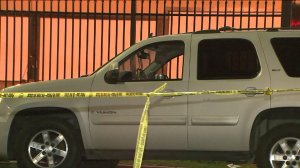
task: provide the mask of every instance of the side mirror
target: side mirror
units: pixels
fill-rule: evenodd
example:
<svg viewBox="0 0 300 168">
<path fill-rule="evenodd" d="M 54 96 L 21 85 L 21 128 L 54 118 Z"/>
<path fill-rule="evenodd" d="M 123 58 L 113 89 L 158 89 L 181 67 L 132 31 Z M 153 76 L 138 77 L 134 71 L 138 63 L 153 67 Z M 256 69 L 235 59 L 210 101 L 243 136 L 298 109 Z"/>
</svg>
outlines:
<svg viewBox="0 0 300 168">
<path fill-rule="evenodd" d="M 107 71 L 105 74 L 104 79 L 107 83 L 112 84 L 116 84 L 118 82 L 119 76 L 119 71 L 118 69 L 114 69 L 114 70 Z"/>
<path fill-rule="evenodd" d="M 154 78 L 156 79 L 154 80 L 167 80 L 168 78 L 168 76 L 164 74 L 155 74 Z"/>
</svg>

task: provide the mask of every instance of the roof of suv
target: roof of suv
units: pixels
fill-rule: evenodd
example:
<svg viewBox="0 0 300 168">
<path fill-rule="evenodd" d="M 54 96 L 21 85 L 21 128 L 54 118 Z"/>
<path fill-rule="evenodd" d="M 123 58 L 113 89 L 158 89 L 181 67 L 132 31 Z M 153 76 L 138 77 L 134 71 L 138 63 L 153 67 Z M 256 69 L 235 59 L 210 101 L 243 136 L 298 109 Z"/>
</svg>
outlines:
<svg viewBox="0 0 300 168">
<path fill-rule="evenodd" d="M 177 36 L 184 35 L 190 34 L 188 35 L 205 34 L 210 34 L 227 33 L 249 33 L 266 32 L 299 32 L 300 34 L 300 27 L 298 28 L 248 28 L 238 29 L 227 26 L 225 27 L 220 28 L 217 30 L 203 30 L 192 32 L 181 33 L 177 34 L 163 35 L 156 36 L 151 33 L 148 38 L 153 38 L 169 36 Z"/>
<path fill-rule="evenodd" d="M 193 32 L 191 33 L 194 34 L 205 34 L 214 33 L 229 32 L 233 32 L 250 31 L 261 31 L 272 32 L 285 31 L 289 30 L 287 31 L 295 31 L 300 30 L 300 28 L 252 28 L 238 29 L 227 26 L 220 28 L 217 30 L 204 30 Z"/>
</svg>

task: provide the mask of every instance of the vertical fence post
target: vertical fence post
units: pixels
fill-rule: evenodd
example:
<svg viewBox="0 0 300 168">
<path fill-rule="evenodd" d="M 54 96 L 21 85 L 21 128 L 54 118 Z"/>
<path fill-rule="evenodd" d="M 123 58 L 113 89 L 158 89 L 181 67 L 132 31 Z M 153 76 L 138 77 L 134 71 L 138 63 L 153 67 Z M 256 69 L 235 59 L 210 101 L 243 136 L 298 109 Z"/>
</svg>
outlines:
<svg viewBox="0 0 300 168">
<path fill-rule="evenodd" d="M 141 0 L 141 7 L 140 11 L 141 9 L 140 14 L 140 41 L 144 38 L 142 37 L 143 35 L 143 17 L 144 13 L 143 9 L 144 5 L 144 0 Z"/>
<path fill-rule="evenodd" d="M 186 32 L 188 32 L 188 28 L 189 22 L 188 24 L 189 18 L 189 1 L 186 1 L 186 27 L 185 25 L 186 29 Z"/>
<path fill-rule="evenodd" d="M 23 81 L 22 77 L 23 67 L 22 63 L 23 65 L 23 22 L 24 24 L 23 17 L 23 1 L 21 1 L 21 30 L 20 45 L 20 51 L 21 49 L 20 54 L 20 74 L 19 81 L 20 79 L 20 84 L 22 84 L 22 79 Z M 0 29 L 1 29 L 1 25 L 0 24 Z M 1 10 L 1 6 L 0 8 Z M 0 31 L 1 34 L 1 30 Z"/>
<path fill-rule="evenodd" d="M 196 26 L 196 21 L 197 7 L 197 0 L 194 0 L 194 10 L 193 23 L 193 32 L 195 32 Z"/>
<path fill-rule="evenodd" d="M 216 30 L 220 29 L 219 28 L 219 19 L 220 5 L 220 0 L 217 0 L 217 10 L 216 23 Z M 234 15 L 234 14 L 233 13 L 233 15 Z M 232 27 L 233 27 L 233 26 L 232 25 Z"/>
<path fill-rule="evenodd" d="M 179 0 L 178 4 L 179 2 L 179 6 L 178 10 L 179 8 L 178 13 L 178 28 L 177 33 L 180 34 L 181 28 L 180 30 L 181 20 L 181 7 L 182 3 L 181 0 Z M 170 76 L 172 75 L 170 74 L 169 74 Z"/>
<path fill-rule="evenodd" d="M 108 51 L 108 60 L 112 59 L 110 57 L 111 51 L 110 47 L 111 49 L 110 45 L 111 47 L 111 10 L 112 2 L 109 0 L 108 13 L 108 43 L 107 41 L 108 45 L 107 49 Z"/>
<path fill-rule="evenodd" d="M 15 68 L 16 54 L 15 49 L 16 51 L 16 45 L 15 47 L 16 43 L 16 14 L 14 11 L 13 20 L 13 39 L 12 37 L 13 41 L 13 49 L 12 54 L 13 52 L 12 59 L 12 65 L 13 63 L 12 68 L 12 85 L 16 84 L 15 83 Z M 14 0 L 13 3 L 13 9 L 15 12 L 16 8 L 16 0 Z"/>
<path fill-rule="evenodd" d="M 37 63 L 39 52 L 39 31 L 40 27 L 39 25 L 39 21 L 38 17 L 34 16 L 35 15 L 30 15 L 29 18 L 29 26 L 28 31 L 29 29 L 28 42 L 28 49 L 29 53 L 28 58 L 28 81 L 37 81 L 38 79 L 37 75 L 36 75 L 38 70 L 37 67 Z"/>
<path fill-rule="evenodd" d="M 5 47 L 5 87 L 9 86 L 8 85 L 8 45 L 9 41 L 7 40 L 9 40 L 8 35 L 8 26 L 9 22 L 8 21 L 9 17 L 8 12 L 9 8 L 8 10 L 8 0 L 6 0 L 6 25 L 5 32 L 6 30 L 5 36 L 6 40 L 5 38 L 6 42 Z"/>
<path fill-rule="evenodd" d="M 232 28 L 236 27 L 235 26 L 235 10 L 236 6 L 235 8 L 236 4 L 236 0 L 233 0 L 233 4 L 232 2 L 233 6 L 232 17 Z"/>
<path fill-rule="evenodd" d="M 228 8 L 228 0 L 225 1 L 225 5 L 224 18 L 224 27 L 228 26 L 227 25 L 227 18 L 228 14 L 227 16 Z"/>
<path fill-rule="evenodd" d="M 68 17 L 67 19 L 68 8 L 68 4 L 67 0 L 65 0 L 65 7 L 64 16 L 65 14 L 64 23 L 64 71 L 63 69 L 64 74 L 63 77 L 65 80 L 66 76 L 66 68 L 67 52 L 67 47 L 66 49 L 67 45 L 67 21 Z"/>
<path fill-rule="evenodd" d="M 79 3 L 80 3 L 79 12 L 79 49 L 78 64 L 78 73 L 77 77 L 80 77 L 81 75 L 81 62 L 80 64 L 81 60 L 81 52 L 82 48 L 81 50 L 82 44 L 82 0 L 80 0 Z"/>
<path fill-rule="evenodd" d="M 100 64 L 102 67 L 103 63 L 103 52 L 104 46 L 103 44 L 104 40 L 104 36 L 103 38 L 104 34 L 104 30 L 103 32 L 104 28 L 104 0 L 100 1 L 102 2 L 101 11 L 101 48 L 100 52 L 101 50 Z"/>
<path fill-rule="evenodd" d="M 124 0 L 123 3 L 124 7 L 123 5 L 123 35 L 122 50 L 126 49 L 125 48 L 125 39 L 126 25 L 126 0 Z"/>
<path fill-rule="evenodd" d="M 45 16 L 46 4 L 45 0 L 43 0 L 43 15 L 42 19 L 43 23 L 43 28 L 42 32 L 43 30 L 42 45 L 42 65 L 41 67 L 42 71 L 41 69 L 42 77 L 42 81 L 44 81 L 45 77 L 45 63 L 46 65 L 45 58 L 45 24 L 46 26 L 45 21 Z"/>
<path fill-rule="evenodd" d="M 94 31 L 93 46 L 93 71 L 95 71 L 96 59 L 96 40 L 97 30 L 96 32 L 97 28 L 97 17 L 96 19 L 97 15 L 97 2 L 98 1 L 94 0 L 94 29 L 93 27 Z"/>
<path fill-rule="evenodd" d="M 131 3 L 131 20 L 130 35 L 130 44 L 131 46 L 135 44 L 136 42 L 136 0 L 132 0 Z"/>
<path fill-rule="evenodd" d="M 88 0 L 87 3 L 87 9 L 86 18 L 87 16 L 86 23 L 86 59 L 85 57 L 86 61 L 85 70 L 85 75 L 88 74 L 88 69 L 89 53 L 89 28 L 90 30 L 89 26 L 90 27 L 89 23 L 90 19 L 89 16 L 90 18 L 90 0 Z"/>
<path fill-rule="evenodd" d="M 115 57 L 118 53 L 118 31 L 119 33 L 118 29 L 119 25 L 118 27 L 119 23 L 118 24 L 119 20 L 119 0 L 117 0 L 116 3 L 117 3 L 116 6 L 116 22 L 115 37 L 115 51 L 114 55 Z"/>
<path fill-rule="evenodd" d="M 72 44 L 71 51 L 71 78 L 73 78 L 74 61 L 74 35 L 75 35 L 74 31 L 75 27 L 74 24 L 75 23 L 74 20 L 75 15 L 74 17 L 75 9 L 75 0 L 72 0 L 72 35 L 71 40 Z"/>
<path fill-rule="evenodd" d="M 209 13 L 209 16 L 208 16 L 208 29 L 210 30 L 211 29 L 211 11 L 212 11 L 212 0 L 209 1 L 209 10 L 208 13 Z M 226 16 L 225 16 L 226 19 Z M 225 20 L 227 20 L 225 19 Z M 225 22 L 227 22 L 225 21 Z"/>
<path fill-rule="evenodd" d="M 149 2 L 148 6 L 149 4 L 148 9 L 148 36 L 150 36 L 150 27 L 151 13 L 151 0 L 149 0 Z"/>
<path fill-rule="evenodd" d="M 162 30 L 164 36 L 166 33 L 166 18 L 167 20 L 166 15 L 166 7 L 167 1 L 165 0 L 162 2 L 164 3 L 163 8 L 163 22 L 162 20 L 163 26 L 163 32 Z"/>
<path fill-rule="evenodd" d="M 282 10 L 281 27 L 290 27 L 291 18 L 292 10 L 292 0 L 282 0 Z"/>
<path fill-rule="evenodd" d="M 159 2 L 160 1 L 156 0 L 156 4 L 155 17 L 155 33 L 157 37 L 158 34 L 158 8 Z"/>
<path fill-rule="evenodd" d="M 57 46 L 56 61 L 57 66 L 56 69 L 56 79 L 60 78 L 59 77 L 59 61 L 60 57 L 59 59 L 60 45 L 60 0 L 58 0 L 57 3 L 58 3 L 57 16 L 57 44 L 56 48 Z"/>
<path fill-rule="evenodd" d="M 50 36 L 50 40 L 49 44 L 50 42 L 49 57 L 49 63 L 48 61 L 49 67 L 49 71 L 48 80 L 51 80 L 52 76 L 51 77 L 52 73 L 52 65 L 51 67 L 52 61 L 52 49 L 53 51 L 52 47 L 53 39 L 52 33 L 53 35 L 53 12 L 52 14 L 53 10 L 53 0 L 50 0 L 50 33 L 49 31 Z"/>
<path fill-rule="evenodd" d="M 204 26 L 203 27 L 204 20 L 203 22 L 204 16 L 204 3 L 205 5 L 204 0 L 202 0 L 202 1 L 201 5 L 202 3 L 201 8 L 201 30 L 203 30 Z"/>
<path fill-rule="evenodd" d="M 259 0 L 257 0 L 256 7 L 256 29 L 258 26 L 259 12 L 259 4 L 260 4 Z"/>
</svg>

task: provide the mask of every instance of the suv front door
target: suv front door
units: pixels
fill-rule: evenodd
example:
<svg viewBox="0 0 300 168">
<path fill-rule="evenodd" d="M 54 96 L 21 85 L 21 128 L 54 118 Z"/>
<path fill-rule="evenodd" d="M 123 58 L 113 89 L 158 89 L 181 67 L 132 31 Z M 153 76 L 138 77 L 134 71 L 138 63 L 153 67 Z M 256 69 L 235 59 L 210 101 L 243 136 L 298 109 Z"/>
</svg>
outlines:
<svg viewBox="0 0 300 168">
<path fill-rule="evenodd" d="M 166 82 L 168 83 L 166 91 L 187 91 L 188 83 L 188 66 L 190 51 L 190 35 L 183 36 L 163 37 L 149 39 L 134 46 L 107 65 L 96 76 L 93 83 L 92 91 L 114 91 L 137 92 L 148 92 L 152 91 Z M 119 98 L 109 98 L 91 99 L 90 104 L 90 128 L 93 144 L 96 149 L 107 150 L 134 150 L 135 148 L 138 129 L 140 119 L 145 103 L 146 98 L 135 98 L 121 97 Z M 187 96 L 180 96 L 178 97 L 152 97 L 149 112 L 149 123 L 146 150 L 164 150 L 187 149 Z M 116 84 L 109 84 L 104 81 L 104 75 L 112 64 L 118 67 L 120 81 Z"/>
</svg>

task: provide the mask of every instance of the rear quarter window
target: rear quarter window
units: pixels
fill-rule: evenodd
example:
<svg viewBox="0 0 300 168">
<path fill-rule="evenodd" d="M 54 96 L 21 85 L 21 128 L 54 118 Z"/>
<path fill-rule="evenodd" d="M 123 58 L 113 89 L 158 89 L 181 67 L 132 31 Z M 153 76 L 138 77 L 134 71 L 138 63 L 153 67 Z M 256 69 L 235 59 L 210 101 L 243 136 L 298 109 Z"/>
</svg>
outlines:
<svg viewBox="0 0 300 168">
<path fill-rule="evenodd" d="M 276 54 L 280 62 L 288 76 L 293 77 L 300 77 L 300 38 L 273 38 L 272 40 L 271 38 L 271 43 Z"/>
</svg>

